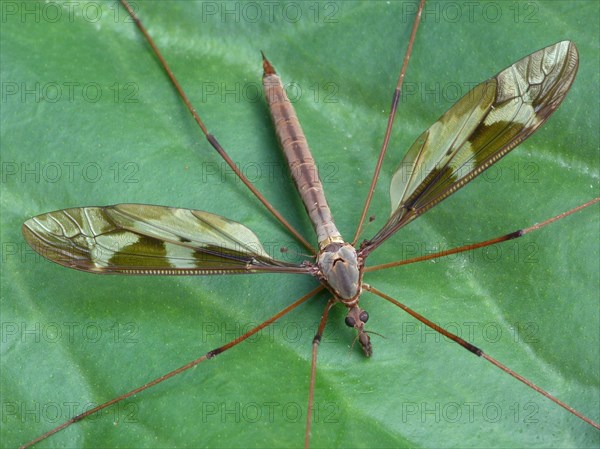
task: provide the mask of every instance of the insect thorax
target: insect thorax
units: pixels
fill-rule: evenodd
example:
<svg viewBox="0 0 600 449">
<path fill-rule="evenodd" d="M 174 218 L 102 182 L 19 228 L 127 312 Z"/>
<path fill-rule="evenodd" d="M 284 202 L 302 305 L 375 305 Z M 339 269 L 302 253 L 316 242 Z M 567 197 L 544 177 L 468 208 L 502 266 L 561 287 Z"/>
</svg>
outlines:
<svg viewBox="0 0 600 449">
<path fill-rule="evenodd" d="M 320 272 L 320 276 L 321 280 L 336 297 L 347 305 L 352 305 L 350 303 L 355 303 L 360 294 L 361 272 L 361 265 L 355 248 L 348 243 L 331 243 L 320 252 L 317 261 Z"/>
</svg>

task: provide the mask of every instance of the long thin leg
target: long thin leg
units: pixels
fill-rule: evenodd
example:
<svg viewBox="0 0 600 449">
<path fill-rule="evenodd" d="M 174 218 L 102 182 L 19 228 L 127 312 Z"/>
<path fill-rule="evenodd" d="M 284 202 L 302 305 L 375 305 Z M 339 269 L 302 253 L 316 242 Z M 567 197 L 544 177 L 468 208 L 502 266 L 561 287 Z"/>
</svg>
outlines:
<svg viewBox="0 0 600 449">
<path fill-rule="evenodd" d="M 543 227 L 582 210 L 600 201 L 600 196 L 581 205 L 541 222 L 528 227 L 501 236 L 477 243 L 466 245 L 435 253 L 404 260 L 386 263 L 365 268 L 365 272 L 376 271 L 433 259 L 480 248 L 507 241 L 521 237 L 528 233 L 541 229 Z"/>
<path fill-rule="evenodd" d="M 213 358 L 240 343 L 293 310 L 321 291 L 324 287 L 320 285 L 293 303 L 244 334 L 223 345 L 208 352 L 202 356 L 145 384 L 97 406 L 81 414 L 74 417 L 36 438 L 22 445 L 19 449 L 27 448 L 47 438 L 81 420 L 101 410 L 150 388 L 195 366 L 206 360 Z"/>
<path fill-rule="evenodd" d="M 386 153 L 390 138 L 393 125 L 397 110 L 404 78 L 412 50 L 413 45 L 420 22 L 425 0 L 420 0 L 407 48 L 393 97 L 383 142 L 366 200 L 362 212 L 353 240 L 352 246 L 355 246 L 359 238 L 371 202 L 381 169 L 384 157 Z"/>
<path fill-rule="evenodd" d="M 520 375 L 485 353 L 479 348 L 469 343 L 458 336 L 442 328 L 410 308 L 375 288 L 367 284 L 363 284 L 363 288 L 379 296 L 397 306 L 427 326 L 446 337 L 452 340 L 475 355 L 483 358 L 508 374 L 549 399 L 553 402 L 560 406 L 587 423 L 600 430 L 600 424 L 588 418 L 562 401 L 555 397 L 532 382 Z"/>
<path fill-rule="evenodd" d="M 314 391 L 316 375 L 316 367 L 318 347 L 320 343 L 331 307 L 335 304 L 335 300 L 332 298 L 328 301 L 321 318 L 317 332 L 313 339 L 312 348 L 311 369 L 309 389 L 309 395 L 307 413 L 307 417 L 305 435 L 305 448 L 308 449 L 310 445 L 311 428 L 314 399 Z"/>
<path fill-rule="evenodd" d="M 122 5 L 127 11 L 132 19 L 151 47 L 154 53 L 159 60 L 163 68 L 185 104 L 202 131 L 208 141 L 238 177 L 251 191 L 256 197 L 273 215 L 295 238 L 313 254 L 317 253 L 312 245 L 281 215 L 248 179 L 229 156 L 217 140 L 216 137 L 209 133 L 206 127 L 179 83 L 160 51 L 134 11 L 126 0 L 120 0 Z"/>
</svg>

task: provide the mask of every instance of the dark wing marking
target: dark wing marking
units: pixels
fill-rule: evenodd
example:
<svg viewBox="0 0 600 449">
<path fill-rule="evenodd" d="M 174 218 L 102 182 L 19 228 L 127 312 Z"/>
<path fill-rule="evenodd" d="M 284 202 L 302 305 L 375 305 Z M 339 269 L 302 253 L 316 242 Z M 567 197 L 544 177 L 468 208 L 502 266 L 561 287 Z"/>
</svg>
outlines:
<svg viewBox="0 0 600 449">
<path fill-rule="evenodd" d="M 395 232 L 458 190 L 501 158 L 537 130 L 558 107 L 566 95 L 575 77 L 578 66 L 578 52 L 573 42 L 563 41 L 533 53 L 515 63 L 492 78 L 478 85 L 464 96 L 435 123 L 416 140 L 407 153 L 393 177 L 390 189 L 392 213 L 384 227 L 370 240 L 363 243 L 360 252 L 363 258 Z"/>
</svg>

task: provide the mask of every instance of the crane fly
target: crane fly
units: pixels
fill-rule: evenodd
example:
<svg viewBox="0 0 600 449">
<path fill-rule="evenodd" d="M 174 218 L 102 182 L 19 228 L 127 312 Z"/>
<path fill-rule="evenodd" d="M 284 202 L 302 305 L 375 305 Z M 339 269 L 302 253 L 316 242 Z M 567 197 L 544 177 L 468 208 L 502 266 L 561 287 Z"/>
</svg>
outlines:
<svg viewBox="0 0 600 449">
<path fill-rule="evenodd" d="M 383 341 L 379 340 L 378 346 L 382 344 L 382 342 Z M 373 328 L 376 330 L 377 330 L 377 327 Z M 246 281 L 241 281 L 244 282 Z M 377 351 L 377 349 L 375 350 Z M 377 354 L 377 352 L 375 353 Z M 327 187 L 326 186 L 326 188 L 327 188 Z M 236 280 L 237 282 L 237 279 Z M 371 302 L 372 302 L 372 301 L 371 300 Z M 339 317 L 338 316 L 338 318 L 339 318 Z M 484 349 L 485 349 L 485 348 L 484 347 Z"/>
</svg>

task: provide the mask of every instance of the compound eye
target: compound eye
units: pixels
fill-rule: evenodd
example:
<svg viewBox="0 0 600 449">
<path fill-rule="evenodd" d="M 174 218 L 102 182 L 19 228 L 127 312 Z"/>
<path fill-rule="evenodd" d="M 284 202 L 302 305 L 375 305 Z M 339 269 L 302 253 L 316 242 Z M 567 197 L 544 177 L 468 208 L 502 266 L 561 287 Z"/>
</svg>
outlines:
<svg viewBox="0 0 600 449">
<path fill-rule="evenodd" d="M 368 313 L 365 311 L 361 311 L 360 316 L 359 314 L 359 319 L 364 323 L 366 323 L 368 321 L 369 317 Z"/>
<path fill-rule="evenodd" d="M 355 319 L 353 317 L 347 316 L 345 319 L 345 324 L 349 327 L 354 327 L 356 323 L 355 324 Z"/>
</svg>

